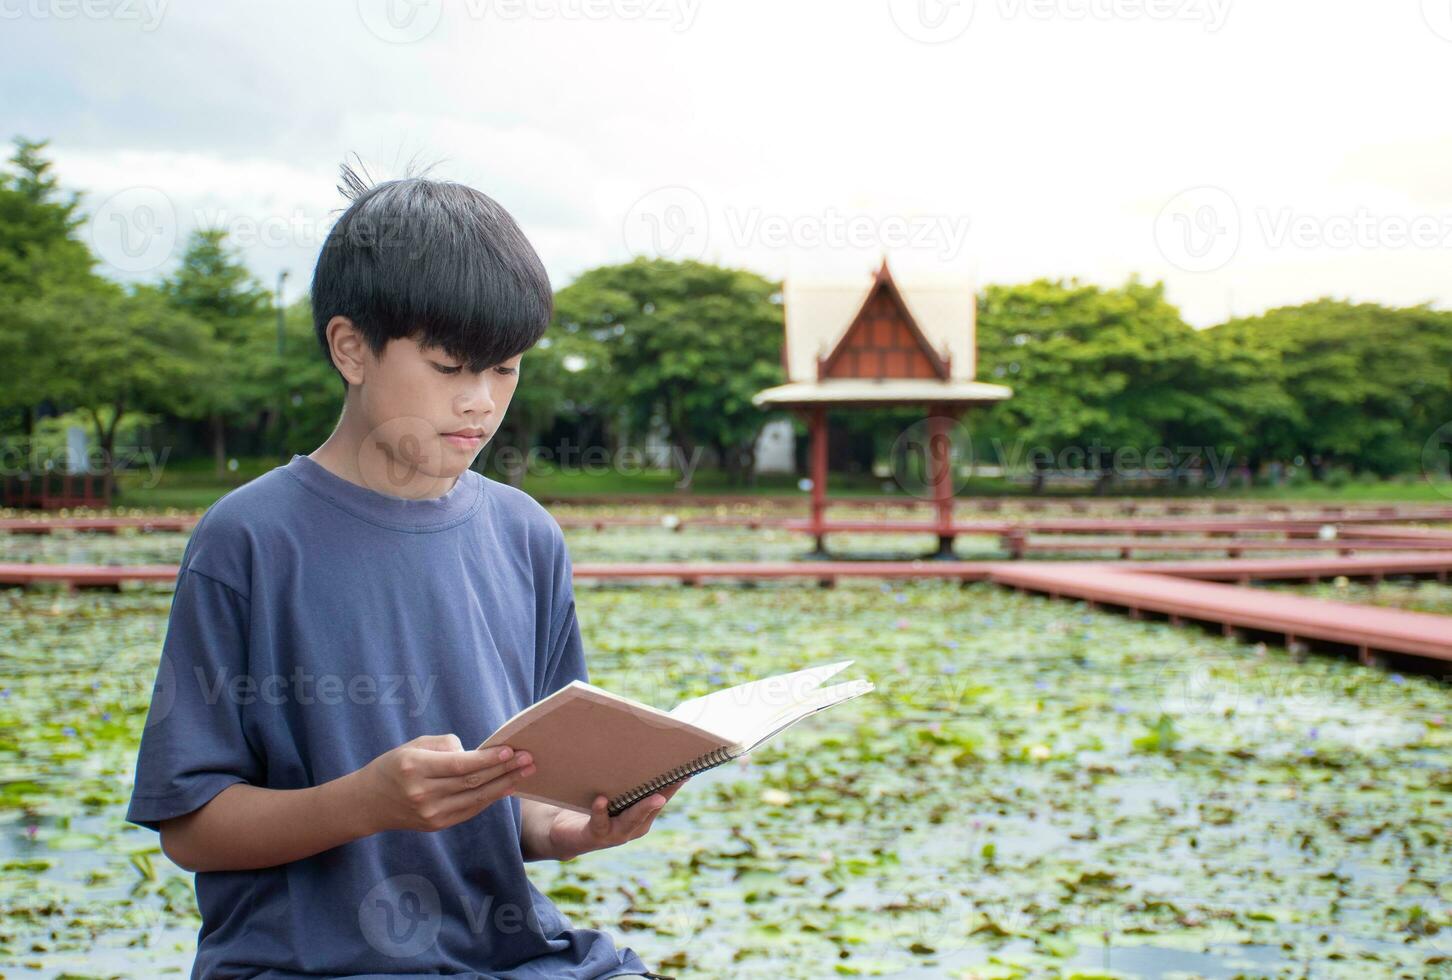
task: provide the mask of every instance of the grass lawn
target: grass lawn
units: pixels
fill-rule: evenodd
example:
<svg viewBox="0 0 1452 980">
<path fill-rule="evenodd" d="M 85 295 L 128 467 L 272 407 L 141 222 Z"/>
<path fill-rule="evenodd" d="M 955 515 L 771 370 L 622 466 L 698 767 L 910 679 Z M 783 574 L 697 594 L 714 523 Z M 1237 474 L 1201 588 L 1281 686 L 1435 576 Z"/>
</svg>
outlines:
<svg viewBox="0 0 1452 980">
<path fill-rule="evenodd" d="M 219 479 L 211 459 L 168 461 L 157 478 L 142 470 L 121 475 L 117 507 L 152 511 L 205 509 L 224 493 L 279 464 L 276 458 L 245 457 L 238 460 L 238 469 Z M 1349 482 L 1339 485 L 1303 483 L 1278 487 L 1229 488 L 1210 491 L 1153 491 L 1115 492 L 1114 496 L 1274 500 L 1324 503 L 1401 502 L 1452 505 L 1452 485 L 1407 479 L 1372 482 Z M 677 475 L 665 472 L 595 474 L 575 471 L 528 476 L 523 488 L 540 498 L 579 496 L 640 495 L 659 494 L 664 498 L 680 494 Z M 733 486 L 722 471 L 698 471 L 691 492 L 699 494 L 748 494 L 796 496 L 805 503 L 808 495 L 797 487 L 797 477 L 786 475 L 762 475 L 753 486 Z M 828 485 L 832 497 L 877 496 L 894 492 L 893 484 L 873 477 L 832 473 Z M 1033 499 L 1026 486 L 1001 480 L 972 479 L 964 487 L 960 495 Z M 1085 491 L 1054 489 L 1038 496 L 1048 499 L 1085 495 Z"/>
</svg>

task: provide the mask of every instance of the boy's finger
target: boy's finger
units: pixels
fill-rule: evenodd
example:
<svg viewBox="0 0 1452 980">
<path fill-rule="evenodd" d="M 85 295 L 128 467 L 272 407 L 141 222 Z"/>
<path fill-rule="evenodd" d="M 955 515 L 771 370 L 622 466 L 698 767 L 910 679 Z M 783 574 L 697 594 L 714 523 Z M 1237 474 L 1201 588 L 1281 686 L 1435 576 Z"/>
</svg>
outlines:
<svg viewBox="0 0 1452 980">
<path fill-rule="evenodd" d="M 664 804 L 662 797 L 669 797 L 662 791 L 658 791 L 635 803 L 616 819 L 623 821 L 622 827 L 625 833 L 632 833 L 646 825 Z"/>
<path fill-rule="evenodd" d="M 453 777 L 462 776 L 507 762 L 515 754 L 509 746 L 476 749 L 468 751 L 446 751 L 424 750 L 420 757 L 422 761 L 421 770 L 423 775 L 433 777 Z"/>
<path fill-rule="evenodd" d="M 450 796 L 478 789 L 504 776 L 516 773 L 522 778 L 533 774 L 534 770 L 532 758 L 526 753 L 520 753 L 512 757 L 505 763 L 473 771 L 460 776 L 435 777 L 430 785 Z"/>
<path fill-rule="evenodd" d="M 603 795 L 597 795 L 592 805 L 589 828 L 591 832 L 597 836 L 604 836 L 609 834 L 612 819 L 609 814 L 608 798 Z"/>
<path fill-rule="evenodd" d="M 470 816 L 513 792 L 521 777 L 517 771 L 506 773 L 479 786 L 452 793 L 441 800 L 440 807 L 445 814 L 452 815 L 464 814 Z"/>
<path fill-rule="evenodd" d="M 417 748 L 439 751 L 457 751 L 462 749 L 462 745 L 456 734 L 445 734 L 421 736 L 413 740 L 410 744 Z"/>
</svg>

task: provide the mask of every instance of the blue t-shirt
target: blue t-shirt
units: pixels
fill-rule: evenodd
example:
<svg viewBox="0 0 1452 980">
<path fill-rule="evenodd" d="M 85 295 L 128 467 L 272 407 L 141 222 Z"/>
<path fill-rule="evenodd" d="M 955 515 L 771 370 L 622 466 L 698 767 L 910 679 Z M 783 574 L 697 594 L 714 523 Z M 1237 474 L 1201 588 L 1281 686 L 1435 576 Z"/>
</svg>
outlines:
<svg viewBox="0 0 1452 980">
<path fill-rule="evenodd" d="M 574 604 L 570 560 L 559 526 L 532 497 L 469 470 L 441 497 L 408 501 L 344 480 L 305 455 L 226 494 L 202 517 L 185 547 L 126 819 L 147 827 L 197 809 L 234 782 L 284 790 L 315 786 L 359 769 L 381 754 L 421 735 L 452 733 L 473 749 L 513 715 L 574 679 L 588 680 Z M 192 977 L 285 980 L 307 977 L 603 978 L 647 972 L 636 953 L 600 931 L 574 927 L 528 879 L 521 851 L 519 799 L 510 795 L 471 819 L 438 832 L 389 831 L 356 840 L 311 857 L 266 869 L 196 874 L 196 893 L 203 918 Z"/>
</svg>

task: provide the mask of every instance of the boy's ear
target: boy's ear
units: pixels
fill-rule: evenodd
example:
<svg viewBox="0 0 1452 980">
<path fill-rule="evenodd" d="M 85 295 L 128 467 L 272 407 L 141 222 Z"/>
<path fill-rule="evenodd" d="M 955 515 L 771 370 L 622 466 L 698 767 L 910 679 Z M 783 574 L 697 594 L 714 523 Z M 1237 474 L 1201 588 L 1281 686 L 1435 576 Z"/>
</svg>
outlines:
<svg viewBox="0 0 1452 980">
<path fill-rule="evenodd" d="M 325 334 L 328 339 L 331 356 L 334 364 L 350 386 L 361 384 L 364 378 L 367 343 L 350 319 L 340 316 L 334 316 L 325 327 Z"/>
</svg>

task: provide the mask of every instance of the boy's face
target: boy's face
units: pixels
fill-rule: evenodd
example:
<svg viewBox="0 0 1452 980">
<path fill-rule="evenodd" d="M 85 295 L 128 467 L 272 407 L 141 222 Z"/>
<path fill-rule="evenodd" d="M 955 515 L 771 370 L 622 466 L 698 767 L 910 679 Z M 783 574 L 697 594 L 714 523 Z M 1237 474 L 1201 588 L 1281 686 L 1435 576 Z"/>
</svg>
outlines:
<svg viewBox="0 0 1452 980">
<path fill-rule="evenodd" d="M 363 453 L 380 452 L 388 459 L 391 478 L 408 481 L 420 476 L 453 479 L 466 470 L 499 428 L 518 384 L 521 354 L 474 374 L 440 349 L 422 347 L 416 339 L 393 339 L 376 359 L 365 347 L 360 353 L 362 380 L 355 391 L 368 434 Z"/>
</svg>

